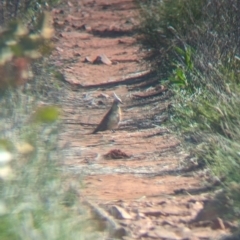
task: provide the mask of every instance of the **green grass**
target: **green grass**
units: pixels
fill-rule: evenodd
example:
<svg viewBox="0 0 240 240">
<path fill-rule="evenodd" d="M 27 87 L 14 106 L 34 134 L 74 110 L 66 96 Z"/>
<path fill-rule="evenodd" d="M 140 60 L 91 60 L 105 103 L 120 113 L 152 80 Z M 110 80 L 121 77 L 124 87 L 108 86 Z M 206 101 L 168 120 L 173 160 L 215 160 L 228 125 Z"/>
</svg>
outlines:
<svg viewBox="0 0 240 240">
<path fill-rule="evenodd" d="M 213 0 L 209 1 L 201 0 L 193 1 L 189 0 L 139 1 L 138 2 L 141 14 L 141 22 L 139 31 L 142 35 L 142 47 L 148 49 L 148 58 L 151 62 L 153 69 L 158 71 L 160 83 L 168 86 L 173 93 L 169 124 L 178 135 L 184 146 L 198 162 L 199 166 L 211 168 L 213 174 L 222 179 L 222 186 L 226 191 L 230 191 L 230 195 L 234 203 L 232 207 L 239 210 L 240 202 L 237 193 L 231 192 L 231 185 L 240 183 L 240 131 L 240 110 L 239 106 L 240 92 L 239 80 L 240 76 L 240 52 L 239 47 L 240 41 L 239 24 L 240 8 L 237 0 L 226 1 L 222 0 Z"/>
<path fill-rule="evenodd" d="M 37 17 L 39 13 L 46 11 L 44 10 L 49 10 L 52 6 L 56 6 L 57 4 L 61 3 L 61 0 L 20 0 L 22 1 L 14 0 L 9 0 L 4 2 L 3 2 L 0 7 L 1 7 L 1 12 L 0 25 L 5 25 L 10 21 L 14 19 L 19 19 L 24 20 L 24 22 L 32 23 L 36 22 Z"/>
</svg>

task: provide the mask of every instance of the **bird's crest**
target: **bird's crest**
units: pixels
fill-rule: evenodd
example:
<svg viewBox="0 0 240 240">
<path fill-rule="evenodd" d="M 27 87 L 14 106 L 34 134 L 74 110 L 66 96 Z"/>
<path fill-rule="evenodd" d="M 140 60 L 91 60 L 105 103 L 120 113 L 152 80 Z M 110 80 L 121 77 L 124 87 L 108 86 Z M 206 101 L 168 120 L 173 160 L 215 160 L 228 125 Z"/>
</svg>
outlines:
<svg viewBox="0 0 240 240">
<path fill-rule="evenodd" d="M 117 96 L 115 92 L 114 91 L 113 97 L 114 95 L 114 101 L 121 103 L 122 103 L 122 100 Z"/>
</svg>

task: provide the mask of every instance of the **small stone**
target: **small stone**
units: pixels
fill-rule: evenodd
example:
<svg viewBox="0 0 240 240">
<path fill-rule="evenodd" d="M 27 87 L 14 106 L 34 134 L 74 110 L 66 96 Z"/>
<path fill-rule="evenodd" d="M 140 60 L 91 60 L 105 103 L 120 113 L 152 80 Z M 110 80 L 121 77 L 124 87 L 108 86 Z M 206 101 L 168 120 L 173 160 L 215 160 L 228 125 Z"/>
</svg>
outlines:
<svg viewBox="0 0 240 240">
<path fill-rule="evenodd" d="M 114 149 L 110 151 L 106 154 L 103 156 L 107 159 L 117 159 L 130 158 L 131 156 L 127 154 L 124 152 L 123 152 L 119 149 Z"/>
<path fill-rule="evenodd" d="M 224 221 L 224 225 L 226 228 L 230 228 L 232 231 L 236 231 L 238 228 L 238 224 L 233 222 L 228 221 Z"/>
<path fill-rule="evenodd" d="M 73 4 L 69 1 L 67 2 L 70 7 L 73 7 Z"/>
<path fill-rule="evenodd" d="M 92 63 L 93 62 L 91 58 L 88 56 L 86 58 L 85 56 L 84 62 L 88 63 Z"/>
<path fill-rule="evenodd" d="M 163 212 L 166 215 L 173 215 L 177 216 L 182 215 L 188 215 L 187 210 L 186 210 L 183 208 L 179 206 L 171 205 L 167 206 L 165 206 Z"/>
<path fill-rule="evenodd" d="M 59 52 L 63 52 L 63 49 L 59 47 L 56 47 L 56 50 Z"/>
<path fill-rule="evenodd" d="M 115 205 L 111 207 L 109 211 L 111 215 L 118 219 L 132 219 L 132 216 L 128 213 L 122 208 L 118 206 Z"/>
<path fill-rule="evenodd" d="M 82 55 L 78 52 L 74 52 L 74 54 L 72 55 L 76 56 L 80 56 Z"/>
<path fill-rule="evenodd" d="M 62 26 L 66 23 L 63 21 L 54 21 L 54 25 L 57 26 Z"/>
<path fill-rule="evenodd" d="M 67 19 L 70 23 L 72 20 L 75 21 L 79 21 L 82 19 L 80 18 L 75 16 L 69 15 L 68 14 Z"/>
<path fill-rule="evenodd" d="M 220 218 L 215 218 L 217 219 L 213 220 L 212 227 L 212 229 L 220 229 L 225 230 L 225 226 L 222 219 Z"/>
<path fill-rule="evenodd" d="M 85 12 L 82 12 L 82 17 L 86 18 L 90 16 L 89 13 Z"/>
<path fill-rule="evenodd" d="M 158 217 L 164 215 L 165 215 L 161 210 L 157 209 L 149 209 L 151 210 L 144 211 L 142 212 L 146 215 L 144 216 L 151 216 Z"/>
<path fill-rule="evenodd" d="M 160 227 L 155 228 L 153 231 L 149 231 L 147 234 L 147 237 L 149 237 L 157 239 L 162 239 L 175 240 L 179 240 L 183 238 L 178 237 L 173 231 L 165 229 L 166 228 Z"/>
<path fill-rule="evenodd" d="M 162 205 L 167 204 L 167 201 L 165 200 L 161 200 L 163 201 L 158 202 L 158 205 Z"/>
<path fill-rule="evenodd" d="M 103 98 L 108 99 L 109 97 L 109 95 L 102 93 L 97 96 L 99 98 Z"/>
<path fill-rule="evenodd" d="M 104 102 L 100 100 L 96 103 L 99 105 L 104 105 Z"/>
<path fill-rule="evenodd" d="M 119 44 L 125 44 L 125 41 L 120 39 L 118 41 Z"/>
<path fill-rule="evenodd" d="M 82 26 L 84 27 L 84 28 L 87 32 L 91 32 L 92 30 L 91 26 L 86 24 Z"/>
<path fill-rule="evenodd" d="M 177 224 L 173 222 L 168 220 L 164 220 L 162 223 L 163 227 L 165 225 L 173 226 L 173 227 Z"/>
<path fill-rule="evenodd" d="M 64 12 L 64 10 L 60 9 L 53 9 L 52 12 L 54 14 L 63 14 Z"/>
<path fill-rule="evenodd" d="M 179 227 L 176 231 L 177 235 L 181 237 L 181 239 L 192 239 L 190 240 L 194 239 L 192 232 L 189 228 L 185 227 Z"/>
<path fill-rule="evenodd" d="M 188 208 L 196 211 L 199 211 L 203 209 L 203 204 L 201 202 L 197 201 L 195 203 L 191 202 L 190 201 L 187 205 Z"/>
<path fill-rule="evenodd" d="M 131 234 L 123 227 L 121 227 L 119 228 L 115 230 L 114 230 L 113 234 L 112 234 L 114 238 L 121 239 L 123 238 L 121 237 L 128 236 Z"/>
<path fill-rule="evenodd" d="M 112 63 L 110 59 L 109 61 L 109 58 L 104 54 L 97 56 L 97 58 L 92 62 L 95 64 L 102 64 L 111 65 Z"/>
</svg>

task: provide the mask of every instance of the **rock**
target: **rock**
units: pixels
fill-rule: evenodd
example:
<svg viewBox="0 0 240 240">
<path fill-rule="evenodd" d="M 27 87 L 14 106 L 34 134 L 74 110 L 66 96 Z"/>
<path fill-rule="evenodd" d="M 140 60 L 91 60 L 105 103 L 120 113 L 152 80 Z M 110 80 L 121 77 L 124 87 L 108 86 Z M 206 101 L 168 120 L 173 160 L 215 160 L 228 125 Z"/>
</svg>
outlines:
<svg viewBox="0 0 240 240">
<path fill-rule="evenodd" d="M 152 220 L 148 218 L 144 218 L 146 219 L 141 219 L 137 221 L 136 221 L 130 225 L 130 229 L 131 228 L 134 235 L 138 236 L 137 240 L 138 239 L 140 239 L 140 236 L 146 235 L 149 231 L 154 228 L 154 224 Z"/>
<path fill-rule="evenodd" d="M 64 10 L 60 9 L 53 9 L 52 12 L 54 14 L 63 14 L 64 12 Z"/>
<path fill-rule="evenodd" d="M 68 14 L 67 19 L 70 23 L 72 20 L 75 21 L 81 21 L 81 18 L 70 15 L 69 16 Z"/>
<path fill-rule="evenodd" d="M 195 203 L 191 202 L 190 201 L 187 205 L 188 208 L 196 211 L 199 211 L 203 209 L 203 204 L 201 202 L 197 201 Z"/>
<path fill-rule="evenodd" d="M 220 218 L 215 218 L 217 219 L 213 220 L 212 225 L 212 229 L 220 229 L 225 230 L 225 226 L 222 219 Z"/>
<path fill-rule="evenodd" d="M 167 200 L 163 200 L 159 202 L 158 201 L 158 205 L 164 205 L 168 203 Z"/>
<path fill-rule="evenodd" d="M 69 7 L 73 7 L 73 4 L 69 1 L 67 2 Z"/>
<path fill-rule="evenodd" d="M 181 240 L 182 238 L 178 236 L 171 230 L 166 229 L 162 227 L 156 227 L 158 228 L 154 228 L 151 232 L 150 230 L 144 237 L 149 237 L 155 239 L 162 239 L 166 240 L 164 239 L 171 240 Z"/>
<path fill-rule="evenodd" d="M 191 226 L 192 226 L 200 228 L 201 227 L 206 228 L 211 226 L 212 225 L 212 221 L 208 220 L 204 220 L 206 221 L 200 221 L 192 223 Z"/>
<path fill-rule="evenodd" d="M 172 221 L 166 220 L 165 219 L 162 223 L 163 227 L 165 225 L 173 226 L 172 227 L 176 226 L 176 223 Z"/>
<path fill-rule="evenodd" d="M 108 99 L 109 97 L 109 95 L 107 94 L 101 93 L 96 97 L 101 98 L 103 98 Z"/>
<path fill-rule="evenodd" d="M 128 213 L 122 208 L 118 206 L 115 205 L 113 206 L 109 209 L 110 214 L 116 218 L 119 219 L 132 219 L 132 216 Z"/>
<path fill-rule="evenodd" d="M 129 236 L 130 235 L 129 231 L 128 231 L 123 227 L 121 227 L 115 230 L 114 231 L 111 235 L 112 235 L 112 237 L 119 239 L 121 239 L 125 236 Z"/>
<path fill-rule="evenodd" d="M 81 54 L 79 52 L 75 51 L 74 51 L 73 55 L 77 57 L 81 56 Z"/>
<path fill-rule="evenodd" d="M 59 52 L 63 52 L 64 50 L 62 48 L 58 47 L 56 47 L 56 50 Z"/>
<path fill-rule="evenodd" d="M 71 24 L 72 27 L 78 30 L 82 30 L 83 29 L 83 25 L 80 23 L 75 23 L 75 22 Z"/>
<path fill-rule="evenodd" d="M 228 221 L 224 221 L 224 224 L 226 228 L 230 228 L 232 231 L 236 231 L 238 228 L 238 224 L 233 222 Z"/>
<path fill-rule="evenodd" d="M 138 220 L 147 218 L 146 217 L 143 213 L 137 212 L 137 213 L 136 217 L 137 219 Z"/>
<path fill-rule="evenodd" d="M 151 216 L 158 217 L 162 215 L 165 215 L 161 210 L 157 209 L 150 209 L 146 211 L 143 211 L 143 213 L 147 216 Z"/>
<path fill-rule="evenodd" d="M 86 24 L 84 24 L 83 27 L 87 32 L 91 32 L 92 30 L 91 26 Z"/>
<path fill-rule="evenodd" d="M 89 40 L 91 38 L 90 34 L 86 33 L 81 33 L 72 31 L 68 32 L 67 31 L 65 32 L 60 33 L 60 36 L 70 41 L 70 39 L 85 40 Z"/>
<path fill-rule="evenodd" d="M 93 62 L 91 58 L 88 56 L 86 58 L 85 56 L 84 62 L 88 63 L 92 63 Z"/>
<path fill-rule="evenodd" d="M 54 25 L 55 27 L 60 26 L 58 27 L 63 26 L 64 26 L 65 22 L 63 21 L 54 21 Z"/>
<path fill-rule="evenodd" d="M 180 239 L 189 239 L 189 240 L 191 239 L 192 240 L 197 238 L 194 238 L 192 231 L 187 227 L 180 227 L 176 230 L 176 234 L 182 238 Z"/>
<path fill-rule="evenodd" d="M 107 159 L 119 159 L 130 158 L 131 156 L 127 154 L 124 152 L 123 152 L 119 149 L 114 149 L 110 151 L 106 154 L 103 156 Z"/>
<path fill-rule="evenodd" d="M 187 210 L 182 207 L 171 205 L 167 206 L 165 206 L 163 210 L 163 213 L 166 215 L 173 215 L 177 216 L 181 215 L 185 216 L 189 215 Z"/>
<path fill-rule="evenodd" d="M 144 204 L 148 207 L 153 207 L 153 203 L 151 202 L 147 202 Z"/>
<path fill-rule="evenodd" d="M 104 105 L 104 102 L 101 100 L 100 99 L 97 103 L 97 105 Z"/>
<path fill-rule="evenodd" d="M 112 63 L 110 59 L 109 61 L 109 58 L 104 54 L 97 56 L 97 58 L 92 62 L 95 64 L 102 64 L 111 65 Z"/>
<path fill-rule="evenodd" d="M 87 12 L 83 12 L 81 13 L 83 18 L 87 18 L 91 15 Z"/>
<path fill-rule="evenodd" d="M 220 239 L 215 237 L 217 236 L 216 232 L 214 232 L 209 228 L 196 228 L 198 229 L 193 229 L 192 232 L 194 237 L 200 240 L 201 239 Z"/>
</svg>

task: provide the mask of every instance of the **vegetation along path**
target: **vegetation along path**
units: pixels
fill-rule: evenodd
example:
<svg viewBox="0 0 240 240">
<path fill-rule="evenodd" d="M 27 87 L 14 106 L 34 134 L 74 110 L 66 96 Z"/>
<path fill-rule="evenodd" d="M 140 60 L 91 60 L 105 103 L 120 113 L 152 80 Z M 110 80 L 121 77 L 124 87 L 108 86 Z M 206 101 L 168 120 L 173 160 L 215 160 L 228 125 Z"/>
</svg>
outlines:
<svg viewBox="0 0 240 240">
<path fill-rule="evenodd" d="M 110 229 L 111 237 L 126 239 L 217 239 L 229 233 L 229 223 L 223 221 L 212 208 L 211 212 L 206 209 L 211 197 L 204 184 L 204 180 L 200 172 L 188 171 L 184 169 L 183 160 L 188 156 L 182 151 L 179 140 L 161 124 L 167 119 L 167 111 L 170 103 L 168 90 L 161 87 L 150 87 L 150 83 L 155 80 L 154 76 L 143 62 L 144 52 L 140 50 L 135 27 L 138 23 L 138 11 L 133 0 L 88 0 L 84 1 L 70 0 L 52 11 L 54 25 L 56 30 L 55 39 L 56 48 L 52 55 L 52 60 L 62 73 L 64 80 L 69 83 L 63 98 L 63 118 L 64 124 L 60 140 L 60 146 L 64 154 L 64 165 L 74 174 L 80 174 L 84 176 L 83 185 L 81 196 L 106 222 Z M 110 131 L 100 132 L 96 134 L 89 134 L 95 128 L 111 105 L 114 91 L 123 101 L 123 118 L 118 130 L 114 133 Z"/>
</svg>

